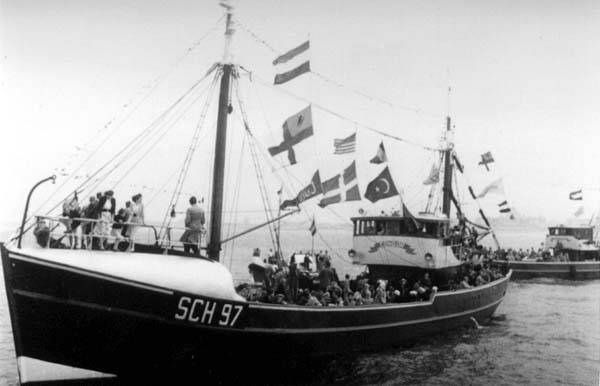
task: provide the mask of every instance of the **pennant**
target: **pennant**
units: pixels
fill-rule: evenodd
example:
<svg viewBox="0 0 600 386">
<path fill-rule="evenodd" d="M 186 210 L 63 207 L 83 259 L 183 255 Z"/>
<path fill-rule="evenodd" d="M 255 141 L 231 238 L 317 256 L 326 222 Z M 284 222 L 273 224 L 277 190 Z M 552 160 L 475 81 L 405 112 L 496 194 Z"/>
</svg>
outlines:
<svg viewBox="0 0 600 386">
<path fill-rule="evenodd" d="M 503 186 L 502 179 L 498 179 L 493 182 L 484 188 L 477 196 L 477 198 L 481 198 L 487 195 L 488 194 L 504 194 L 504 190 Z"/>
<path fill-rule="evenodd" d="M 368 184 L 364 197 L 373 203 L 379 200 L 397 195 L 399 194 L 395 186 L 388 167 L 386 167 L 377 177 Z"/>
<path fill-rule="evenodd" d="M 283 63 L 285 63 L 306 51 L 310 48 L 310 44 L 308 40 L 307 41 L 285 53 L 276 58 L 272 63 L 273 65 L 277 65 Z"/>
<path fill-rule="evenodd" d="M 311 231 L 311 236 L 314 236 L 317 232 L 317 230 L 315 220 L 313 216 L 312 222 L 309 228 L 310 233 Z"/>
<path fill-rule="evenodd" d="M 388 161 L 384 147 L 383 142 L 381 142 L 377 151 L 377 153 L 374 158 L 370 160 L 370 163 L 379 164 L 383 163 Z"/>
<path fill-rule="evenodd" d="M 433 164 L 430 173 L 426 180 L 422 182 L 425 185 L 430 185 L 435 184 L 439 182 L 439 176 L 440 168 L 435 166 L 435 164 Z"/>
<path fill-rule="evenodd" d="M 292 165 L 297 163 L 293 146 L 305 139 L 313 135 L 313 130 L 311 106 L 310 105 L 298 113 L 288 118 L 283 124 L 283 142 L 279 145 L 268 148 L 269 153 L 274 156 L 287 150 L 290 163 Z"/>
<path fill-rule="evenodd" d="M 455 162 L 455 164 L 460 173 L 464 173 L 464 168 L 463 166 L 457 157 L 456 154 L 453 154 L 453 159 Z"/>
<path fill-rule="evenodd" d="M 356 133 L 354 133 L 347 138 L 341 139 L 334 139 L 334 154 L 346 154 L 355 152 L 356 142 Z"/>
<path fill-rule="evenodd" d="M 339 174 L 324 182 L 323 183 L 323 193 L 324 197 L 318 205 L 323 208 L 328 205 L 338 203 L 344 201 L 357 201 L 361 200 L 360 192 L 358 187 L 355 160 L 344 171 L 341 175 Z M 342 179 L 342 185 L 340 182 Z"/>
<path fill-rule="evenodd" d="M 322 188 L 320 176 L 318 169 L 313 176 L 310 184 L 301 190 L 298 194 L 294 199 L 286 200 L 281 204 L 280 209 L 284 210 L 288 207 L 293 206 L 297 206 L 301 203 L 305 201 L 322 193 Z"/>
<path fill-rule="evenodd" d="M 493 163 L 494 161 L 492 154 L 489 151 L 481 155 L 481 161 L 477 164 L 480 165 L 484 165 L 487 171 L 488 170 L 489 171 L 488 165 L 489 163 Z"/>
<path fill-rule="evenodd" d="M 277 85 L 285 83 L 307 72 L 310 72 L 310 63 L 311 62 L 307 61 L 299 66 L 289 71 L 278 74 L 277 73 L 274 80 L 274 84 Z"/>
<path fill-rule="evenodd" d="M 574 214 L 575 217 L 579 217 L 580 216 L 584 213 L 584 209 L 583 206 L 580 206 Z"/>
<path fill-rule="evenodd" d="M 570 200 L 574 200 L 578 201 L 583 199 L 582 194 L 582 190 L 580 189 L 581 190 L 574 191 L 569 194 L 569 198 Z"/>
</svg>

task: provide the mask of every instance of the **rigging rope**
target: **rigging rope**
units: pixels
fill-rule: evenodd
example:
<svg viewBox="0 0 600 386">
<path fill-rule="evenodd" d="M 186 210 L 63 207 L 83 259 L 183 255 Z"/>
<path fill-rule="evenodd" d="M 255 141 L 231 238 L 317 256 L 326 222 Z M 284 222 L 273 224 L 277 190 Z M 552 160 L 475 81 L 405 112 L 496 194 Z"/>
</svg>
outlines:
<svg viewBox="0 0 600 386">
<path fill-rule="evenodd" d="M 257 78 L 260 83 L 272 89 L 286 94 L 294 98 L 310 104 L 323 111 L 342 120 L 352 123 L 358 128 L 362 128 L 394 140 L 416 146 L 429 151 L 443 151 L 446 149 L 435 148 L 428 146 L 390 134 L 357 121 L 353 119 L 338 113 L 322 105 L 315 103 L 308 99 L 281 88 L 277 88 L 269 82 L 254 74 L 253 77 Z"/>
<path fill-rule="evenodd" d="M 139 101 L 134 104 L 132 99 L 123 105 L 123 109 L 133 105 L 131 110 L 119 124 L 113 126 L 112 130 L 78 166 L 70 175 L 76 175 L 83 167 L 112 137 L 129 119 L 150 96 L 158 87 L 183 61 L 192 52 L 212 33 L 218 28 L 225 15 L 223 15 L 217 21 L 214 27 L 210 29 L 207 33 L 193 43 L 182 56 L 180 56 L 170 68 L 150 82 L 151 87 L 142 97 Z M 82 146 L 82 149 L 86 149 L 91 143 L 96 143 L 101 134 L 110 126 L 115 122 L 116 116 L 108 121 L 95 135 Z M 72 178 L 68 177 L 63 181 L 33 213 L 39 212 L 47 203 L 51 201 L 54 197 Z M 47 214 L 57 208 L 55 207 L 46 213 Z M 27 219 L 27 223 L 32 218 L 31 216 Z M 144 86 L 141 88 L 146 88 L 150 86 Z M 206 74 L 204 79 L 210 74 Z"/>
<path fill-rule="evenodd" d="M 190 167 L 191 161 L 196 149 L 197 149 L 199 136 L 202 128 L 210 105 L 212 101 L 212 97 L 220 76 L 219 72 L 215 71 L 214 77 L 207 95 L 206 100 L 200 115 L 184 160 L 183 165 L 175 185 L 175 189 L 166 210 L 166 212 L 162 222 L 161 232 L 165 229 L 165 233 L 159 236 L 166 237 L 166 227 L 170 226 L 172 219 L 170 212 L 177 204 L 182 192 L 184 182 Z"/>
<path fill-rule="evenodd" d="M 342 83 L 324 75 L 311 69 L 310 71 L 316 78 L 328 83 L 333 84 L 334 86 L 348 90 L 355 94 L 371 101 L 378 102 L 392 108 L 398 108 L 413 113 L 426 115 L 437 118 L 445 118 L 445 115 L 437 114 L 412 107 L 395 104 L 384 99 L 372 96 L 354 88 L 347 86 Z M 236 18 L 236 24 L 240 26 L 242 30 L 250 35 L 255 41 L 268 49 L 275 55 L 279 56 L 283 53 L 277 50 L 242 23 Z"/>
<path fill-rule="evenodd" d="M 141 139 L 146 132 L 151 132 L 156 126 L 159 121 L 170 111 L 192 92 L 208 77 L 209 73 L 206 74 L 206 75 L 197 81 L 163 113 L 151 124 L 145 128 L 119 151 L 116 155 L 112 157 L 93 173 L 86 178 L 82 183 L 77 186 L 74 190 L 78 192 L 91 181 L 105 168 L 109 165 L 118 157 L 133 146 Z M 47 211 L 45 214 L 48 215 L 54 210 L 61 206 L 62 202 L 70 196 L 72 191 L 70 189 L 69 194 Z M 37 213 L 43 206 L 49 202 L 52 197 L 57 193 L 64 184 L 56 190 L 54 194 L 45 201 L 37 210 L 31 213 Z M 33 214 L 27 218 L 26 223 L 30 222 L 35 215 Z M 29 230 L 36 224 L 30 224 L 25 231 Z"/>
</svg>

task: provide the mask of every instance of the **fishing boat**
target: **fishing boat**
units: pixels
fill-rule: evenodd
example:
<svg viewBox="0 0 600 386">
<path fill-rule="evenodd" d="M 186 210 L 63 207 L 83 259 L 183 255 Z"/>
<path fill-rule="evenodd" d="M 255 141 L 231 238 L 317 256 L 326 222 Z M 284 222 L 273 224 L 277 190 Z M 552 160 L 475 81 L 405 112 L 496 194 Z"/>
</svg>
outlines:
<svg viewBox="0 0 600 386">
<path fill-rule="evenodd" d="M 553 278 L 569 280 L 595 280 L 600 279 L 600 248 L 594 240 L 594 226 L 569 226 L 559 225 L 549 227 L 544 246 L 544 253 L 538 257 L 526 258 L 520 261 L 505 261 L 497 260 L 492 263 L 498 266 L 509 267 L 513 272 L 513 279 Z"/>
<path fill-rule="evenodd" d="M 73 234 L 64 234 L 62 226 L 78 221 L 101 227 L 102 219 L 56 215 L 56 211 L 29 216 L 27 203 L 22 223 L 14 239 L 1 244 L 2 264 L 21 384 L 70 378 L 117 376 L 126 377 L 185 374 L 194 377 L 211 370 L 213 364 L 249 363 L 259 347 L 261 362 L 293 358 L 322 357 L 368 350 L 379 350 L 488 320 L 506 295 L 510 272 L 483 285 L 467 289 L 451 290 L 443 283 L 429 298 L 413 302 L 325 307 L 249 301 L 237 293 L 230 269 L 222 263 L 222 246 L 235 237 L 224 238 L 222 234 L 228 116 L 232 110 L 231 95 L 232 83 L 243 69 L 226 57 L 208 71 L 220 85 L 211 190 L 207 244 L 197 241 L 201 255 L 184 250 L 185 244 L 171 234 L 178 229 L 170 223 L 161 227 L 132 221 L 124 224 L 137 227 L 138 233 L 115 243 L 114 250 L 102 250 L 110 236 L 93 235 L 99 244 L 84 246 L 66 242 Z M 452 187 L 453 149 L 448 145 L 437 151 L 444 159 L 443 202 L 441 213 L 412 216 L 407 209 L 387 215 L 353 217 L 354 241 L 347 253 L 355 262 L 369 267 L 371 279 L 391 280 L 429 272 L 444 278 L 463 265 L 462 242 L 453 241 L 450 227 L 451 205 L 454 200 Z M 324 187 L 314 180 L 290 202 L 282 204 L 267 224 L 272 224 L 297 212 L 302 202 L 323 193 Z M 376 196 L 391 197 L 393 181 L 386 168 L 368 188 Z M 226 46 L 233 35 L 233 9 L 226 5 Z M 36 184 L 29 195 L 42 183 L 57 178 L 53 176 Z M 97 190 L 83 185 L 76 192 Z M 175 213 L 175 205 L 170 203 L 166 212 Z M 67 377 L 65 368 L 75 371 Z M 451 131 L 448 117 L 445 130 Z M 251 232 L 255 227 L 238 234 Z"/>
</svg>

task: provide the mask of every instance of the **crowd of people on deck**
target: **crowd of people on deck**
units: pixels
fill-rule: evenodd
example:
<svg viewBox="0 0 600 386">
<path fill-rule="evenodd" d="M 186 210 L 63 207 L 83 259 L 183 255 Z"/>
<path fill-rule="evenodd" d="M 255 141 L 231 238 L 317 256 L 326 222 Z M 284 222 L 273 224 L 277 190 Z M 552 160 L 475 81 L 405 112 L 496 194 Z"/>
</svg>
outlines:
<svg viewBox="0 0 600 386">
<path fill-rule="evenodd" d="M 112 189 L 103 193 L 99 192 L 94 196 L 90 196 L 87 204 L 82 206 L 76 193 L 69 197 L 63 202 L 61 223 L 66 227 L 65 235 L 69 241 L 67 248 L 76 249 L 95 249 L 102 250 L 110 248 L 116 251 L 120 249 L 131 251 L 134 245 L 132 241 L 139 226 L 144 224 L 144 206 L 142 202 L 142 194 L 136 194 L 131 197 L 131 201 L 126 201 L 125 206 L 117 210 L 116 200 Z M 40 218 L 33 233 L 41 246 L 47 246 L 51 230 L 44 219 Z M 52 240 L 49 247 L 62 247 L 61 240 Z"/>
<path fill-rule="evenodd" d="M 430 299 L 439 290 L 456 290 L 472 288 L 494 281 L 504 276 L 499 269 L 491 268 L 487 263 L 481 264 L 467 263 L 459 267 L 454 278 L 443 283 L 436 283 L 428 271 L 418 277 L 402 278 L 394 282 L 371 278 L 366 271 L 353 278 L 347 273 L 342 280 L 331 264 L 331 257 L 326 250 L 313 255 L 309 253 L 304 254 L 300 251 L 291 255 L 288 263 L 274 252 L 264 262 L 264 280 L 257 285 L 243 284 L 237 287 L 238 294 L 250 301 L 278 304 L 293 304 L 309 306 L 347 306 L 425 301 Z M 312 260 L 316 262 L 316 272 L 311 271 Z M 302 261 L 297 261 L 296 256 L 303 256 Z M 256 257 L 258 249 L 254 249 Z"/>
<path fill-rule="evenodd" d="M 89 249 L 100 250 L 111 249 L 115 251 L 133 251 L 136 231 L 145 224 L 144 207 L 141 193 L 133 195 L 130 201 L 126 201 L 124 206 L 117 210 L 116 200 L 112 189 L 103 193 L 99 192 L 94 196 L 90 196 L 87 205 L 81 206 L 76 193 L 65 200 L 62 207 L 62 216 L 59 221 L 66 229 L 64 235 L 58 239 L 50 237 L 52 230 L 44 217 L 39 217 L 34 232 L 38 244 L 44 247 L 48 246 L 52 248 Z M 189 201 L 190 205 L 186 212 L 185 225 L 185 230 L 179 240 L 183 243 L 184 252 L 198 256 L 200 252 L 199 248 L 201 235 L 204 231 L 205 218 L 204 211 L 198 204 L 196 197 L 192 196 Z M 69 239 L 67 246 L 61 241 L 65 238 Z"/>
<path fill-rule="evenodd" d="M 541 247 L 536 250 L 534 247 L 528 248 L 524 250 L 520 247 L 518 250 L 513 248 L 492 250 L 491 248 L 487 248 L 486 252 L 490 258 L 496 260 L 519 261 L 527 259 L 528 260 L 534 260 L 540 262 L 569 262 L 570 260 L 569 256 L 567 253 L 560 251 L 560 246 L 556 247 L 552 254 L 549 250 L 544 250 Z"/>
</svg>

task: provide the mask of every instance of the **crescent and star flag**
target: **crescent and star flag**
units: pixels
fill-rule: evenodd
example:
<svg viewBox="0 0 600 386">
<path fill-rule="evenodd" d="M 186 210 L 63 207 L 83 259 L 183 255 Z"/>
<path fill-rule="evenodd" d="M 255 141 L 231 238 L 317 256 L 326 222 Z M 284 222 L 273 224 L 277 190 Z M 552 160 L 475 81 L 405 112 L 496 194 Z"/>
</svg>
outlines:
<svg viewBox="0 0 600 386">
<path fill-rule="evenodd" d="M 489 163 L 493 163 L 494 161 L 492 154 L 489 151 L 481 155 L 481 161 L 477 164 L 480 165 L 484 165 L 487 171 L 488 170 L 489 171 L 488 165 Z"/>
<path fill-rule="evenodd" d="M 576 200 L 578 201 L 583 199 L 582 194 L 582 190 L 580 189 L 581 190 L 574 191 L 569 194 L 569 199 L 572 200 Z"/>
<path fill-rule="evenodd" d="M 274 84 L 276 85 L 285 83 L 307 72 L 310 72 L 310 62 L 306 61 L 299 66 L 289 71 L 278 74 L 275 75 Z"/>
<path fill-rule="evenodd" d="M 579 217 L 580 216 L 584 213 L 584 209 L 583 206 L 582 206 L 577 209 L 577 210 L 574 214 L 575 217 Z"/>
<path fill-rule="evenodd" d="M 484 188 L 477 196 L 477 198 L 481 198 L 487 195 L 488 194 L 504 194 L 504 190 L 503 186 L 502 179 L 498 179 L 493 182 Z"/>
<path fill-rule="evenodd" d="M 379 164 L 383 163 L 388 161 L 384 147 L 383 142 L 384 141 L 382 141 L 379 146 L 377 153 L 374 158 L 370 160 L 370 163 Z"/>
<path fill-rule="evenodd" d="M 355 152 L 356 144 L 356 133 L 354 133 L 347 138 L 341 139 L 334 139 L 334 154 L 346 154 Z"/>
<path fill-rule="evenodd" d="M 322 186 L 324 198 L 320 202 L 318 205 L 323 208 L 328 205 L 338 203 L 344 201 L 359 201 L 361 198 L 358 186 L 355 161 L 354 161 L 345 169 L 341 175 L 339 174 L 323 182 Z M 340 180 L 342 180 L 342 184 L 340 184 Z"/>
<path fill-rule="evenodd" d="M 310 105 L 298 113 L 288 118 L 283 124 L 283 142 L 279 145 L 268 148 L 269 153 L 274 156 L 287 150 L 289 159 L 291 166 L 297 163 L 293 146 L 305 139 L 313 135 L 313 130 L 311 106 Z"/>
<path fill-rule="evenodd" d="M 314 236 L 317 232 L 317 230 L 315 220 L 313 216 L 312 222 L 309 228 L 310 233 L 311 231 L 311 236 Z"/>
<path fill-rule="evenodd" d="M 388 167 L 386 167 L 376 178 L 369 183 L 365 192 L 364 197 L 373 203 L 381 199 L 391 197 L 399 194 L 395 186 Z"/>
<path fill-rule="evenodd" d="M 311 183 L 300 191 L 294 199 L 286 200 L 281 204 L 280 209 L 285 209 L 291 206 L 297 206 L 301 203 L 305 201 L 322 193 L 322 188 L 320 176 L 318 169 L 314 174 L 312 178 Z"/>
<path fill-rule="evenodd" d="M 430 185 L 435 184 L 439 182 L 439 176 L 440 168 L 435 166 L 435 164 L 433 164 L 430 173 L 426 180 L 422 182 L 425 185 Z"/>
<path fill-rule="evenodd" d="M 274 60 L 272 64 L 275 65 L 282 64 L 280 63 L 285 63 L 302 53 L 306 51 L 310 48 L 310 43 L 311 42 L 307 41 L 300 45 L 281 55 Z"/>
</svg>

